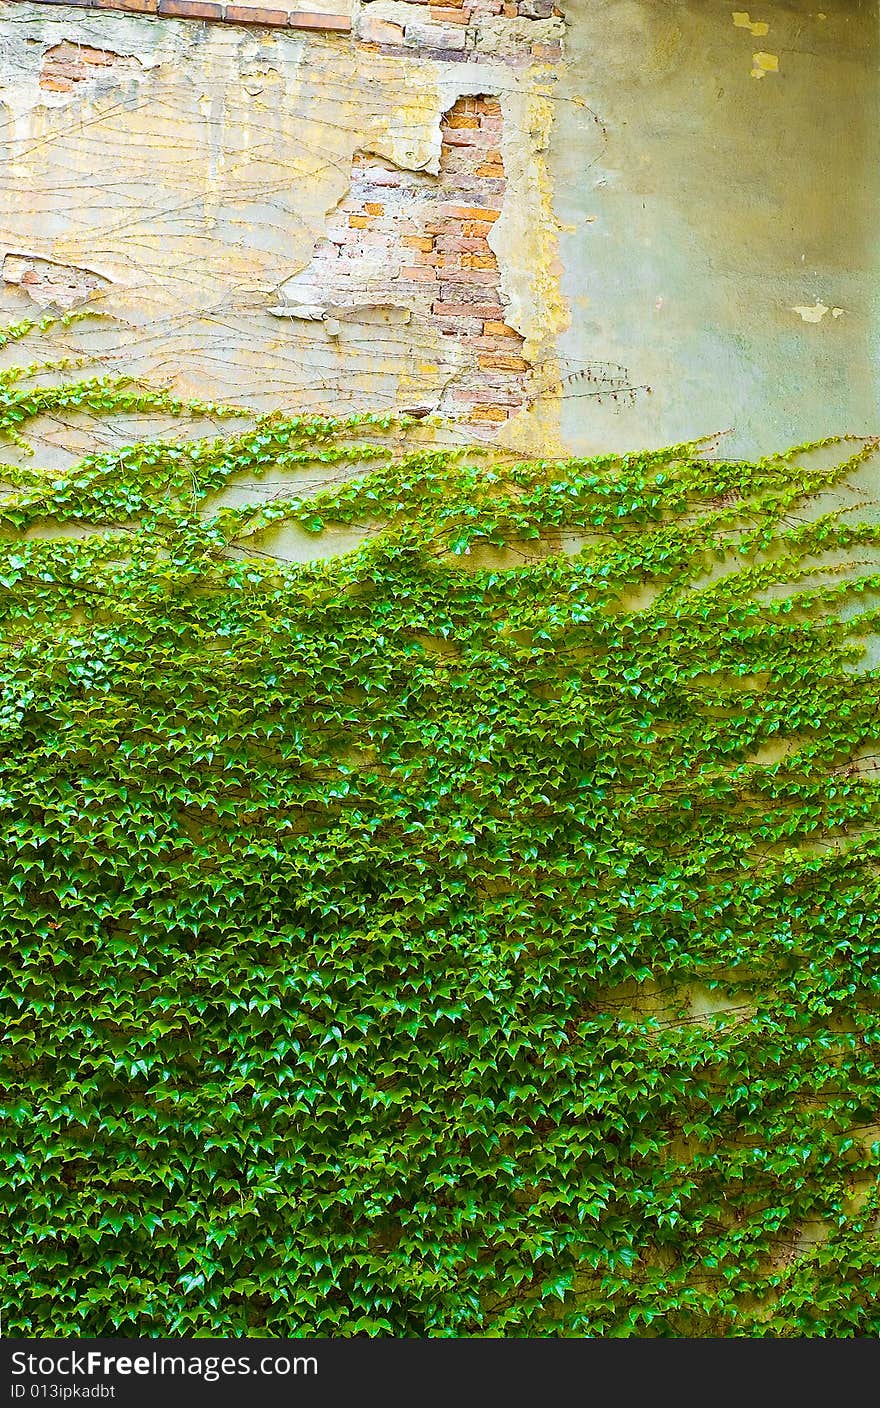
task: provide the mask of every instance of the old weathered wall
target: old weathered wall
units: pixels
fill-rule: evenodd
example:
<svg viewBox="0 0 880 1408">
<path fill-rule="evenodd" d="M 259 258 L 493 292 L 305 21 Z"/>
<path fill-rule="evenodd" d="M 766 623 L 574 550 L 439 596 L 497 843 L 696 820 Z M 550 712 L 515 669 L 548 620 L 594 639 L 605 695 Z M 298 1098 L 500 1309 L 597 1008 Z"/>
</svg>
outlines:
<svg viewBox="0 0 880 1408">
<path fill-rule="evenodd" d="M 734 428 L 727 449 L 748 454 L 834 432 L 872 433 L 877 429 L 878 244 L 875 229 L 880 200 L 878 8 L 874 0 L 774 0 L 749 11 L 714 0 L 568 0 L 565 65 L 560 67 L 549 163 L 559 218 L 563 288 L 573 314 L 559 347 L 563 370 L 575 371 L 595 356 L 623 364 L 625 381 L 653 387 L 629 404 L 573 395 L 563 402 L 563 437 L 577 448 L 667 442 L 715 428 Z"/>
<path fill-rule="evenodd" d="M 876 5 L 837 0 L 820 13 L 801 0 L 741 12 L 715 0 L 567 0 L 564 16 L 551 0 L 475 0 L 439 7 L 400 0 L 354 0 L 350 33 L 144 15 L 58 4 L 0 3 L 0 249 L 4 313 L 88 305 L 106 316 L 65 334 L 64 345 L 98 354 L 115 369 L 256 406 L 406 408 L 456 421 L 460 435 L 550 451 L 659 443 L 732 427 L 728 448 L 747 454 L 822 433 L 876 429 L 877 247 L 871 225 L 879 197 Z"/>
<path fill-rule="evenodd" d="M 70 307 L 86 298 L 113 321 L 80 337 L 138 375 L 169 378 L 186 391 L 242 399 L 258 405 L 411 407 L 455 417 L 476 434 L 491 432 L 524 401 L 524 374 L 552 354 L 552 335 L 563 319 L 556 282 L 543 274 L 556 246 L 541 149 L 549 119 L 538 76 L 559 53 L 559 17 L 499 17 L 500 0 L 447 11 L 375 0 L 354 16 L 354 35 L 307 33 L 26 4 L 2 7 L 3 182 L 0 227 L 6 285 L 17 313 L 36 302 Z"/>
</svg>

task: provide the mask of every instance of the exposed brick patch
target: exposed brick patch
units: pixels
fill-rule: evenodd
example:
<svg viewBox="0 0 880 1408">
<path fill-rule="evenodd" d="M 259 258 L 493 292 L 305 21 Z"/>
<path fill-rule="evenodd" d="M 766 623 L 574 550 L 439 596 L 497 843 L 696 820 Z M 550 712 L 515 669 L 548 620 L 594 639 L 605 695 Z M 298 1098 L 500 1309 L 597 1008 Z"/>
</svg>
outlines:
<svg viewBox="0 0 880 1408">
<path fill-rule="evenodd" d="M 45 51 L 39 79 L 40 87 L 48 91 L 63 92 L 73 91 L 78 84 L 99 78 L 103 72 L 109 69 L 123 69 L 133 72 L 140 71 L 141 65 L 134 57 L 120 55 L 114 52 L 66 41 L 62 42 Z"/>
<path fill-rule="evenodd" d="M 408 21 L 389 20 L 371 14 L 368 2 L 360 16 L 357 36 L 362 47 L 389 55 L 418 55 L 446 62 L 498 59 L 516 64 L 554 62 L 562 55 L 561 42 L 554 36 L 548 41 L 537 34 L 533 43 L 527 32 L 511 28 L 509 43 L 482 51 L 477 35 L 481 21 L 496 19 L 550 21 L 563 19 L 563 12 L 550 0 L 516 0 L 516 4 L 497 0 L 450 0 L 440 5 L 431 0 L 407 0 L 413 7 L 413 18 Z M 61 4 L 76 8 L 108 10 L 167 18 L 342 33 L 349 33 L 353 27 L 349 16 L 320 11 L 311 11 L 251 3 L 227 3 L 223 0 L 41 0 L 46 4 Z M 537 26 L 537 30 L 546 29 L 546 24 Z"/>
<path fill-rule="evenodd" d="M 446 387 L 440 401 L 428 408 L 474 426 L 476 434 L 491 434 L 524 404 L 531 365 L 522 357 L 523 339 L 505 320 L 505 304 L 497 261 L 487 239 L 502 210 L 506 181 L 499 145 L 500 103 L 492 96 L 461 97 L 442 119 L 440 174 L 436 177 L 389 167 L 379 159 L 361 154 L 355 156 L 350 192 L 328 221 L 309 266 L 283 287 L 282 295 L 291 314 L 313 322 L 322 315 L 329 329 L 379 308 L 402 310 L 408 318 L 414 346 L 424 347 L 424 361 L 437 363 Z"/>
<path fill-rule="evenodd" d="M 75 8 L 99 9 L 157 16 L 161 18 L 189 19 L 236 24 L 249 24 L 317 31 L 347 33 L 352 29 L 349 17 L 333 13 L 268 7 L 246 3 L 227 4 L 213 0 L 42 0 L 42 4 L 61 4 Z"/>
<path fill-rule="evenodd" d="M 553 63 L 562 57 L 563 11 L 551 0 L 464 0 L 407 0 L 406 6 L 397 6 L 392 20 L 379 16 L 377 0 L 366 0 L 356 22 L 356 36 L 363 46 L 386 55 L 403 56 L 417 52 L 419 56 L 446 63 L 460 61 L 499 61 L 516 66 Z"/>
<path fill-rule="evenodd" d="M 54 308 L 66 311 L 93 299 L 110 287 L 110 281 L 92 271 L 51 261 L 34 255 L 10 253 L 6 255 L 0 267 L 0 278 L 7 284 L 18 286 L 42 308 Z"/>
</svg>

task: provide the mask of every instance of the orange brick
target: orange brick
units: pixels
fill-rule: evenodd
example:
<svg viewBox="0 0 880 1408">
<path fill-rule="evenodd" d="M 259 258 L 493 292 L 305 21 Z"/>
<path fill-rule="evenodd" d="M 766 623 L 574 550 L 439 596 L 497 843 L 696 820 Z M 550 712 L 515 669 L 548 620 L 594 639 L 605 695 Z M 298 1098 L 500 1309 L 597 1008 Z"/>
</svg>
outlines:
<svg viewBox="0 0 880 1408">
<path fill-rule="evenodd" d="M 364 216 L 350 215 L 348 221 L 349 227 L 360 228 L 368 228 L 371 222 L 369 216 Z"/>
<path fill-rule="evenodd" d="M 472 220 L 463 222 L 462 229 L 463 236 L 474 238 L 485 238 L 492 228 L 490 224 L 477 221 Z"/>
<path fill-rule="evenodd" d="M 116 54 L 82 45 L 78 47 L 77 56 L 82 63 L 100 66 L 110 66 L 118 59 Z"/>
<path fill-rule="evenodd" d="M 430 12 L 431 18 L 442 23 L 466 25 L 468 22 L 468 18 L 463 12 L 462 7 L 440 7 L 430 6 Z"/>
<path fill-rule="evenodd" d="M 503 164 L 500 159 L 496 160 L 492 160 L 482 164 L 476 168 L 476 176 L 494 178 L 503 178 L 505 173 Z"/>
<path fill-rule="evenodd" d="M 470 414 L 469 420 L 474 423 L 500 423 L 509 418 L 509 411 L 499 406 L 481 406 L 473 409 Z"/>
<path fill-rule="evenodd" d="M 478 129 L 480 125 L 479 119 L 476 115 L 467 113 L 456 113 L 452 110 L 444 119 L 440 127 L 447 127 L 461 129 Z"/>
<path fill-rule="evenodd" d="M 461 255 L 461 265 L 463 268 L 486 269 L 493 269 L 497 268 L 497 260 L 493 254 L 465 253 Z"/>
<path fill-rule="evenodd" d="M 425 252 L 432 252 L 434 245 L 433 239 L 428 236 L 404 236 L 401 241 L 403 246 Z"/>
<path fill-rule="evenodd" d="M 56 77 L 49 75 L 43 75 L 40 79 L 39 84 L 41 88 L 53 91 L 64 92 L 73 90 L 74 85 L 73 81 L 63 78 Z"/>
<path fill-rule="evenodd" d="M 480 97 L 475 100 L 475 110 L 481 113 L 496 115 L 501 115 L 501 107 L 500 102 L 497 98 L 491 97 Z"/>
<path fill-rule="evenodd" d="M 503 322 L 489 320 L 484 322 L 483 327 L 483 331 L 485 335 L 499 337 L 499 336 L 520 338 L 520 334 Z"/>
<path fill-rule="evenodd" d="M 486 208 L 454 205 L 444 205 L 441 212 L 446 216 L 464 221 L 475 220 L 492 223 L 499 218 L 500 211 Z"/>
<path fill-rule="evenodd" d="M 490 369 L 512 371 L 529 371 L 530 364 L 523 358 L 507 354 L 487 353 L 479 356 L 479 366 L 483 369 Z"/>
<path fill-rule="evenodd" d="M 364 208 L 367 213 L 371 215 L 380 215 L 384 214 L 385 207 L 382 203 L 376 202 L 365 202 Z"/>
</svg>

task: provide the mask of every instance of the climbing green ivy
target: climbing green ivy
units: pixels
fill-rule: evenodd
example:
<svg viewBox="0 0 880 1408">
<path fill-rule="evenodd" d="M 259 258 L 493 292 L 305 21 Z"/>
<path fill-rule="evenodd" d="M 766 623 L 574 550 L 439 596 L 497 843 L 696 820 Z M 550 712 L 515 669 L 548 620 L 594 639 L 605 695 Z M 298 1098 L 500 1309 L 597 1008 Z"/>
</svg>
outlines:
<svg viewBox="0 0 880 1408">
<path fill-rule="evenodd" d="M 0 501 L 0 768 L 4 1049 L 2 1192 L 11 1230 L 4 1279 L 5 1333 L 24 1336 L 843 1337 L 880 1335 L 878 817 L 879 677 L 864 649 L 880 623 L 880 527 L 837 509 L 829 495 L 874 453 L 874 442 L 840 442 L 837 469 L 810 469 L 805 447 L 752 463 L 702 458 L 700 444 L 622 456 L 540 461 L 435 448 L 390 419 L 271 416 L 222 425 L 236 408 L 186 402 L 103 375 L 69 380 L 70 366 L 36 364 L 0 372 L 0 429 L 20 451 L 39 416 L 157 412 L 180 419 L 181 433 L 91 453 L 61 472 L 15 453 Z M 288 564 L 272 552 L 282 530 L 325 556 Z M 357 546 L 328 556 L 340 527 Z M 218 431 L 191 438 L 206 416 Z"/>
</svg>

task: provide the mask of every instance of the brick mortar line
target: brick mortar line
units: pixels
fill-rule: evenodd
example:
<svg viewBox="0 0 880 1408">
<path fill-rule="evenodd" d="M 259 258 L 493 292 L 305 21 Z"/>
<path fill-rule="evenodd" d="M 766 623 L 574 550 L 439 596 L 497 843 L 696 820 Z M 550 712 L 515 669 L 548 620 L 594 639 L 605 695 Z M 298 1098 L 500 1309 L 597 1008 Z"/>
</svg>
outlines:
<svg viewBox="0 0 880 1408">
<path fill-rule="evenodd" d="M 348 17 L 331 13 L 269 8 L 230 3 L 215 3 L 211 0 L 36 0 L 42 4 L 169 18 L 195 19 L 234 24 L 257 24 L 263 26 L 328 32 L 347 33 L 351 32 L 351 21 Z"/>
</svg>

